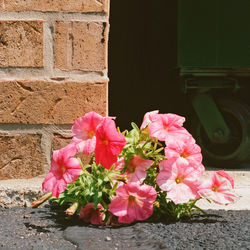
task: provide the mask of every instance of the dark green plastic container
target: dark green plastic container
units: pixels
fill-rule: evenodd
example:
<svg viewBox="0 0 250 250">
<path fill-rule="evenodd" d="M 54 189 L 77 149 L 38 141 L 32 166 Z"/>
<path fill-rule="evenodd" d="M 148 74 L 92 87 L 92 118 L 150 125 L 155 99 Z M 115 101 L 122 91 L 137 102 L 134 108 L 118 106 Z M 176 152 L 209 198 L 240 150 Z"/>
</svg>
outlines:
<svg viewBox="0 0 250 250">
<path fill-rule="evenodd" d="M 179 0 L 178 15 L 178 65 L 182 71 L 193 69 L 221 69 L 236 68 L 234 69 L 250 68 L 250 0 Z"/>
<path fill-rule="evenodd" d="M 183 91 L 187 93 L 195 112 L 192 122 L 192 132 L 197 142 L 201 147 L 205 159 L 208 165 L 226 168 L 231 167 L 235 168 L 243 166 L 250 161 L 250 57 L 250 0 L 178 0 L 178 64 L 180 75 L 180 80 Z"/>
</svg>

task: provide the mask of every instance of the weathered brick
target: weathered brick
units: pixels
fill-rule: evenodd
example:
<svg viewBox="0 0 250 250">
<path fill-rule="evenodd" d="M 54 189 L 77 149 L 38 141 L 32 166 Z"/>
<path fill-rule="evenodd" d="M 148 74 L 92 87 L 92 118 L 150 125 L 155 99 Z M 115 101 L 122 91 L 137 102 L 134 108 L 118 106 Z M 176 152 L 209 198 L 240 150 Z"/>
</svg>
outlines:
<svg viewBox="0 0 250 250">
<path fill-rule="evenodd" d="M 42 154 L 40 146 L 41 142 L 41 137 L 38 135 L 14 135 L 0 134 L 0 179 L 30 178 L 37 176 L 44 173 L 44 158 Z"/>
<path fill-rule="evenodd" d="M 56 134 L 54 135 L 53 144 L 53 150 L 57 150 L 62 148 L 66 146 L 71 142 L 72 136 L 71 134 Z M 79 157 L 84 165 L 90 162 L 91 156 L 89 155 L 84 155 L 80 153 L 75 157 Z"/>
<path fill-rule="evenodd" d="M 54 134 L 52 149 L 53 147 L 53 150 L 57 150 L 62 148 L 69 144 L 70 143 L 72 139 L 72 135 L 70 134 Z"/>
<path fill-rule="evenodd" d="M 72 124 L 77 117 L 79 117 L 92 110 L 96 111 L 102 115 L 106 115 L 106 106 L 107 98 L 106 94 L 107 82 L 103 81 L 95 82 L 64 82 L 42 81 L 0 81 L 0 123 L 13 123 L 36 124 Z"/>
<path fill-rule="evenodd" d="M 55 67 L 64 70 L 73 70 L 96 71 L 101 71 L 107 68 L 107 49 L 108 31 L 108 27 L 107 23 L 103 22 L 64 21 L 59 21 L 55 23 L 55 30 L 54 53 L 54 59 Z"/>
<path fill-rule="evenodd" d="M 5 4 L 5 10 L 10 11 L 33 11 L 50 12 L 48 11 L 57 12 L 108 12 L 108 10 L 109 0 L 45 0 L 6 0 L 4 6 Z"/>
<path fill-rule="evenodd" d="M 43 67 L 43 21 L 0 21 L 0 67 Z"/>
</svg>

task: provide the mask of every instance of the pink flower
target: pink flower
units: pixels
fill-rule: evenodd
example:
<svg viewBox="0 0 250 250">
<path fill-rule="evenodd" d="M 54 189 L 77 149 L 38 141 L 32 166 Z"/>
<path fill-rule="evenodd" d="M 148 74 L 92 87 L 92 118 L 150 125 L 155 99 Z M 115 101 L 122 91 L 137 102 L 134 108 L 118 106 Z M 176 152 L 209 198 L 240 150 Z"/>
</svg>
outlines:
<svg viewBox="0 0 250 250">
<path fill-rule="evenodd" d="M 121 171 L 123 169 L 125 165 L 125 161 L 123 157 L 119 157 L 117 160 L 116 164 L 115 162 L 114 170 L 118 171 L 116 170 Z M 120 181 L 122 180 L 119 178 L 115 179 L 117 178 L 113 179 L 113 184 L 111 184 L 112 186 L 116 183 L 118 183 L 118 187 L 123 184 L 124 184 L 124 181 Z M 126 179 L 126 183 L 127 182 L 129 178 L 127 174 L 125 173 L 123 173 L 119 172 L 118 176 L 119 175 L 126 178 L 123 179 Z"/>
<path fill-rule="evenodd" d="M 156 111 L 147 112 L 144 116 L 143 122 L 140 128 L 141 129 L 146 128 L 152 121 L 155 114 L 158 114 L 159 110 L 154 110 Z"/>
<path fill-rule="evenodd" d="M 159 186 L 163 191 L 167 191 L 167 198 L 170 198 L 175 204 L 184 203 L 188 202 L 191 199 L 197 199 L 199 196 L 197 192 L 197 189 L 200 183 L 200 172 L 191 167 L 186 160 L 180 157 L 176 161 L 175 159 L 171 160 L 166 160 L 162 161 L 159 165 L 160 167 L 160 171 L 156 179 L 156 181 Z"/>
<path fill-rule="evenodd" d="M 201 183 L 203 184 L 200 185 L 198 193 L 199 193 L 201 197 L 212 200 L 216 203 L 223 205 L 226 205 L 234 202 L 239 199 L 239 196 L 235 194 L 232 187 L 231 180 L 228 179 L 229 174 L 226 174 L 226 177 L 217 172 L 212 172 L 210 176 Z"/>
<path fill-rule="evenodd" d="M 230 182 L 232 186 L 233 189 L 234 187 L 234 179 L 227 173 L 223 170 L 218 170 L 220 171 L 216 171 L 216 173 L 223 177 L 227 178 Z"/>
<path fill-rule="evenodd" d="M 126 175 L 129 176 L 128 182 L 136 182 L 141 184 L 144 180 L 146 178 L 147 174 L 146 170 L 152 165 L 153 161 L 151 160 L 146 160 L 142 158 L 139 156 L 135 155 L 132 159 L 130 159 L 128 167 L 126 171 Z"/>
<path fill-rule="evenodd" d="M 117 157 L 121 152 L 123 148 L 126 144 L 126 142 L 125 138 L 123 134 L 117 132 L 116 128 L 115 123 L 111 118 L 107 117 L 103 119 L 103 121 L 98 126 L 96 132 L 96 140 L 95 159 L 96 163 L 101 163 L 101 165 L 108 169 L 117 161 Z"/>
<path fill-rule="evenodd" d="M 118 218 L 118 223 L 132 223 L 135 219 L 140 221 L 144 220 L 148 218 L 152 215 L 153 211 L 153 203 L 157 196 L 155 189 L 151 186 L 145 184 L 140 186 L 138 183 L 133 182 L 125 184 L 118 187 L 116 191 L 116 196 L 112 200 L 109 206 L 109 211 L 120 218 Z"/>
<path fill-rule="evenodd" d="M 80 218 L 82 219 L 87 223 L 95 224 L 96 225 L 100 225 L 105 224 L 102 222 L 102 218 L 104 214 L 104 212 L 101 212 L 99 211 L 104 209 L 102 205 L 100 204 L 97 205 L 97 209 L 94 209 L 94 203 L 88 203 L 83 209 L 81 206 L 80 213 Z"/>
<path fill-rule="evenodd" d="M 54 151 L 52 159 L 51 168 L 49 172 L 44 180 L 42 185 L 44 193 L 45 192 L 47 192 L 52 191 L 52 195 L 56 197 L 58 197 L 60 193 L 64 192 L 65 188 L 66 190 L 67 183 L 71 183 L 75 181 L 78 177 L 81 171 L 82 170 L 79 162 L 76 158 L 72 158 L 77 152 L 76 148 L 74 144 L 69 144 L 69 145 L 59 150 Z"/>
<path fill-rule="evenodd" d="M 158 114 L 154 115 L 154 117 L 153 121 L 149 124 L 149 128 L 150 136 L 156 138 L 161 141 L 165 141 L 167 146 L 170 146 L 176 143 L 176 141 L 186 141 L 190 139 L 192 137 L 186 129 L 182 127 L 185 120 L 185 118 L 174 114 L 168 113 L 170 114 Z"/>
<path fill-rule="evenodd" d="M 200 170 L 202 176 L 203 172 L 204 174 L 205 169 L 203 165 L 202 164 L 202 156 L 200 147 L 192 140 L 189 140 L 185 142 L 180 142 L 178 141 L 170 146 L 165 148 L 165 156 L 166 156 L 168 160 L 175 158 L 176 159 L 180 157 L 181 157 L 186 160 L 189 164 L 195 168 Z"/>
<path fill-rule="evenodd" d="M 97 125 L 100 124 L 103 119 L 103 117 L 95 112 L 94 113 L 93 111 L 86 114 L 82 117 L 76 119 L 73 126 L 72 127 L 72 131 L 74 135 L 73 140 L 74 143 L 76 143 L 78 152 L 84 153 L 85 154 L 89 154 L 95 151 L 96 141 L 96 137 L 95 137 Z"/>
<path fill-rule="evenodd" d="M 120 170 L 121 171 L 125 165 L 125 162 L 124 157 L 120 157 L 117 159 L 117 163 L 116 161 L 114 169 L 116 170 Z"/>
<path fill-rule="evenodd" d="M 153 161 L 151 160 L 146 160 L 142 158 L 139 156 L 135 155 L 129 160 L 129 164 L 127 168 L 127 169 L 123 175 L 127 176 L 128 178 L 128 182 L 136 182 L 140 184 L 143 182 L 147 175 L 146 169 L 147 170 L 152 165 Z M 125 162 L 123 157 L 120 158 L 119 157 L 115 165 L 115 170 L 122 170 L 125 165 Z"/>
</svg>

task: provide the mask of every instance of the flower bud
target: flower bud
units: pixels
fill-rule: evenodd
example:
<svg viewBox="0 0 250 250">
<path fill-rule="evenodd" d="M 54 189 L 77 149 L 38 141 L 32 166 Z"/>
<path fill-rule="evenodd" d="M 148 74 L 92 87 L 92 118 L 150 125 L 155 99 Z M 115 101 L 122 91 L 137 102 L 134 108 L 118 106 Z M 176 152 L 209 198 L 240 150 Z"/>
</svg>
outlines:
<svg viewBox="0 0 250 250">
<path fill-rule="evenodd" d="M 65 212 L 67 213 L 65 214 L 72 215 L 75 213 L 79 206 L 79 204 L 80 203 L 77 202 L 73 203 Z"/>
<path fill-rule="evenodd" d="M 116 174 L 112 174 L 111 176 L 110 174 L 110 177 L 112 180 L 121 181 L 125 183 L 127 183 L 130 177 L 125 175 Z"/>
</svg>

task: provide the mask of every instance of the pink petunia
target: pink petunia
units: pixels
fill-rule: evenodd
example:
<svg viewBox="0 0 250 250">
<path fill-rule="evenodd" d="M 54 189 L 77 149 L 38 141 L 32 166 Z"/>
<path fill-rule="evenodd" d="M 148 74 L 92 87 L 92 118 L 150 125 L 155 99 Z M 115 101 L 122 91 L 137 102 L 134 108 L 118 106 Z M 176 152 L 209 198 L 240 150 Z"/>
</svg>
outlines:
<svg viewBox="0 0 250 250">
<path fill-rule="evenodd" d="M 152 121 L 154 117 L 154 115 L 159 113 L 159 110 L 154 110 L 156 111 L 147 112 L 144 116 L 143 121 L 141 125 L 140 129 L 146 128 Z"/>
<path fill-rule="evenodd" d="M 116 162 L 115 165 L 114 169 L 116 170 L 120 170 L 121 171 L 125 165 L 125 162 L 124 157 L 119 157 Z"/>
<path fill-rule="evenodd" d="M 144 180 L 146 178 L 147 174 L 146 170 L 149 169 L 152 164 L 153 164 L 153 160 L 146 160 L 142 158 L 139 156 L 135 155 L 132 159 L 130 159 L 128 167 L 126 172 L 129 177 L 130 177 L 128 181 L 131 182 L 137 182 L 141 184 Z"/>
<path fill-rule="evenodd" d="M 136 220 L 142 221 L 148 218 L 152 215 L 153 211 L 153 203 L 157 196 L 155 189 L 151 186 L 145 184 L 140 186 L 138 183 L 133 182 L 125 184 L 118 187 L 116 191 L 116 196 L 112 200 L 109 206 L 109 211 L 116 216 L 118 216 L 118 223 L 131 223 Z"/>
<path fill-rule="evenodd" d="M 118 170 L 121 171 L 124 167 L 125 165 L 125 161 L 123 157 L 119 157 L 117 160 L 117 161 L 114 166 L 114 170 Z M 112 185 L 118 182 L 118 187 L 124 183 L 124 181 L 121 181 L 120 178 L 116 178 L 118 179 L 113 179 L 113 184 L 110 185 Z M 119 176 L 126 177 L 123 179 L 125 179 L 127 183 L 129 178 L 128 175 L 125 173 L 121 173 L 120 171 L 119 175 Z"/>
<path fill-rule="evenodd" d="M 45 178 L 42 184 L 43 190 L 44 192 L 48 192 L 51 191 L 53 196 L 58 197 L 60 193 L 64 192 L 67 186 L 67 183 L 71 183 L 75 181 L 78 177 L 82 169 L 81 168 L 79 161 L 75 158 L 73 158 L 77 152 L 76 148 L 74 144 L 70 144 L 65 147 L 59 150 L 54 151 L 52 159 L 51 168 L 49 172 Z"/>
<path fill-rule="evenodd" d="M 126 175 L 129 176 L 128 182 L 136 182 L 141 184 L 144 180 L 146 178 L 147 174 L 146 170 L 152 165 L 153 161 L 151 160 L 146 160 L 142 158 L 139 156 L 135 155 L 132 159 L 130 159 L 128 167 L 126 171 Z"/>
<path fill-rule="evenodd" d="M 127 183 L 128 182 L 136 182 L 140 184 L 143 182 L 147 175 L 146 169 L 147 170 L 152 165 L 153 161 L 151 160 L 146 160 L 142 158 L 139 156 L 135 155 L 129 160 L 129 164 L 124 174 L 122 174 L 128 177 Z M 115 165 L 115 170 L 122 170 L 125 165 L 125 162 L 123 157 L 120 158 L 119 157 Z"/>
<path fill-rule="evenodd" d="M 156 138 L 161 141 L 165 141 L 166 142 L 166 146 L 170 146 L 175 144 L 178 140 L 180 142 L 184 142 L 188 140 L 192 137 L 188 131 L 186 129 L 182 127 L 185 120 L 185 118 L 174 114 L 168 113 L 170 114 L 158 114 L 154 115 L 154 117 L 153 121 L 149 124 L 149 128 L 150 136 Z"/>
<path fill-rule="evenodd" d="M 90 223 L 96 225 L 103 225 L 102 218 L 104 214 L 104 212 L 101 212 L 99 211 L 104 209 L 102 205 L 100 204 L 97 205 L 97 209 L 94 209 L 94 203 L 88 203 L 83 209 L 81 206 L 80 213 L 80 218 L 83 219 L 86 223 Z"/>
<path fill-rule="evenodd" d="M 103 120 L 98 126 L 96 132 L 96 140 L 95 159 L 96 163 L 101 163 L 101 165 L 108 169 L 117 161 L 117 157 L 121 152 L 123 148 L 126 144 L 126 140 L 123 134 L 117 132 L 116 126 L 114 121 L 111 118 L 107 117 L 103 119 Z"/>
<path fill-rule="evenodd" d="M 180 157 L 181 157 L 187 161 L 190 165 L 199 170 L 200 170 L 202 176 L 203 172 L 204 174 L 205 169 L 203 165 L 202 164 L 202 156 L 200 147 L 191 139 L 192 140 L 188 140 L 185 142 L 178 142 L 178 141 L 170 146 L 165 148 L 165 156 L 166 156 L 168 160 L 170 160 L 174 158 L 176 159 Z"/>
<path fill-rule="evenodd" d="M 216 172 L 212 172 L 209 177 L 204 180 L 200 186 L 199 189 L 198 193 L 199 193 L 201 197 L 211 200 L 218 204 L 223 205 L 227 205 L 231 203 L 233 203 L 239 199 L 239 196 L 234 193 L 233 188 L 231 182 L 228 178 L 229 175 L 225 177 L 225 176 L 221 175 L 221 171 L 220 173 Z"/>
<path fill-rule="evenodd" d="M 169 160 L 165 160 L 160 163 L 160 171 L 156 179 L 156 181 L 159 186 L 163 191 L 167 191 L 167 198 L 170 198 L 175 204 L 186 203 L 191 199 L 195 199 L 199 198 L 197 191 L 200 184 L 200 178 L 201 176 L 199 171 L 190 166 L 188 162 L 184 159 L 180 157 L 181 158 Z"/>
<path fill-rule="evenodd" d="M 227 173 L 223 170 L 218 170 L 220 171 L 216 171 L 216 173 L 223 177 L 227 178 L 230 182 L 232 186 L 233 189 L 234 187 L 234 179 Z"/>
<path fill-rule="evenodd" d="M 93 111 L 86 114 L 82 117 L 76 119 L 72 127 L 72 131 L 74 135 L 73 140 L 73 142 L 76 143 L 77 151 L 85 154 L 89 154 L 95 151 L 96 141 L 96 136 L 95 138 L 96 130 L 97 126 L 100 124 L 103 119 L 103 117 L 95 112 Z"/>
</svg>

